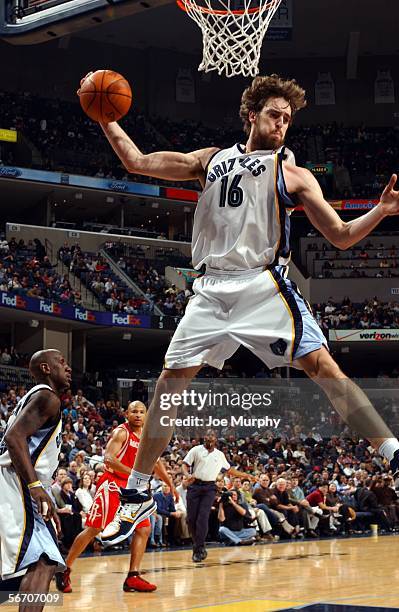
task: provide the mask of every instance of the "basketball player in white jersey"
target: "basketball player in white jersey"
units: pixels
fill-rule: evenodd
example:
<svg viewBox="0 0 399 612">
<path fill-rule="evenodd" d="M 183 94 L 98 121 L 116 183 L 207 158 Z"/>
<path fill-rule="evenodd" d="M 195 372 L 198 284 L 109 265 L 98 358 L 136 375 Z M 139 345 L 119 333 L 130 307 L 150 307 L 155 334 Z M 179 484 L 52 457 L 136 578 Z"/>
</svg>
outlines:
<svg viewBox="0 0 399 612">
<path fill-rule="evenodd" d="M 117 123 L 102 124 L 102 128 L 113 149 L 129 172 L 175 181 L 198 180 L 203 189 L 195 212 L 192 242 L 192 262 L 197 270 L 205 263 L 206 274 L 194 282 L 194 293 L 170 344 L 142 436 L 134 468 L 121 498 L 124 529 L 128 535 L 137 522 L 154 511 L 154 503 L 147 490 L 154 463 L 167 445 L 172 429 L 160 426 L 160 393 L 181 393 L 205 363 L 220 369 L 242 343 L 271 368 L 289 365 L 302 369 L 321 386 L 346 423 L 364 437 L 389 461 L 394 472 L 399 469 L 399 443 L 361 390 L 344 375 L 328 351 L 325 338 L 295 285 L 286 276 L 290 252 L 289 214 L 299 201 L 310 221 L 326 239 L 340 249 L 349 248 L 367 236 L 386 216 L 399 214 L 399 192 L 393 190 L 398 176 L 392 175 L 375 208 L 350 222 L 344 222 L 324 198 L 318 182 L 309 171 L 284 158 L 284 140 L 295 113 L 306 105 L 305 92 L 296 82 L 272 75 L 255 78 L 242 95 L 240 113 L 247 139 L 245 144 L 235 144 L 227 149 L 207 148 L 190 153 L 162 152 L 143 154 Z"/>
<path fill-rule="evenodd" d="M 71 369 L 59 350 L 50 349 L 37 352 L 31 358 L 29 367 L 36 384 L 19 402 L 9 419 L 0 448 L 0 551 L 2 590 L 7 589 L 7 582 L 10 586 L 10 591 L 18 590 L 11 586 L 15 581 L 10 579 L 22 576 L 20 591 L 26 593 L 47 593 L 54 573 L 66 569 L 58 548 L 56 531 L 52 520 L 55 515 L 53 503 L 46 490 L 51 485 L 53 472 L 58 468 L 61 439 L 61 427 L 60 394 L 69 389 L 71 380 Z M 42 610 L 43 606 L 21 604 L 20 610 Z"/>
</svg>

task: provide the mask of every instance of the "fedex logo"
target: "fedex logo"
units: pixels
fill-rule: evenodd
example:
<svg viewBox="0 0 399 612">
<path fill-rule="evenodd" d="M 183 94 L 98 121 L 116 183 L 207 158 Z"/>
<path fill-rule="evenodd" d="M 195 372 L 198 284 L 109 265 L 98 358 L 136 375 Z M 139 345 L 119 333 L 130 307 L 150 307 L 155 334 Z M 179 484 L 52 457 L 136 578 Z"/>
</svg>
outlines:
<svg viewBox="0 0 399 612">
<path fill-rule="evenodd" d="M 140 318 L 134 315 L 127 315 L 113 314 L 112 317 L 112 324 L 117 325 L 141 326 L 142 323 Z"/>
<path fill-rule="evenodd" d="M 10 307 L 18 308 L 22 309 L 26 309 L 27 305 L 26 301 L 21 298 L 20 296 L 16 295 L 12 296 L 12 297 L 5 293 L 2 293 L 1 298 L 1 304 Z"/>
<path fill-rule="evenodd" d="M 83 311 L 76 308 L 74 310 L 74 315 L 75 319 L 80 320 L 78 321 L 94 322 L 96 321 L 96 317 L 92 311 L 85 310 Z"/>
<path fill-rule="evenodd" d="M 48 314 L 54 314 L 58 315 L 62 314 L 62 309 L 60 305 L 53 303 L 46 303 L 45 301 L 41 300 L 40 299 L 39 306 L 39 311 Z"/>
</svg>

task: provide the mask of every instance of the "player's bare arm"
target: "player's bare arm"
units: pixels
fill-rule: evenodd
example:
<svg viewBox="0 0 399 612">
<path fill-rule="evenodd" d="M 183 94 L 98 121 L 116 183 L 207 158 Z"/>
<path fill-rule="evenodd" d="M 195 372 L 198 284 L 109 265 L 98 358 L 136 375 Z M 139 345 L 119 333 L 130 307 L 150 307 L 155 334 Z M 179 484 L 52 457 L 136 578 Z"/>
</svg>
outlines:
<svg viewBox="0 0 399 612">
<path fill-rule="evenodd" d="M 288 192 L 296 194 L 303 205 L 306 214 L 313 225 L 331 243 L 339 249 L 345 249 L 349 248 L 367 236 L 380 222 L 384 218 L 389 215 L 399 214 L 399 192 L 393 190 L 398 176 L 392 175 L 391 179 L 381 196 L 379 204 L 369 212 L 349 222 L 344 222 L 324 198 L 322 191 L 315 177 L 306 169 L 284 163 L 284 176 Z"/>
<path fill-rule="evenodd" d="M 32 435 L 46 423 L 59 419 L 60 399 L 52 392 L 48 390 L 42 390 L 35 395 L 18 416 L 5 435 L 5 440 L 14 469 L 20 478 L 27 484 L 34 483 L 39 480 L 31 460 L 28 445 L 28 438 Z M 29 490 L 32 497 L 37 504 L 39 513 L 46 515 L 47 518 L 54 516 L 55 512 L 52 500 L 40 485 Z M 48 512 L 44 512 L 43 503 L 47 504 Z"/>
<path fill-rule="evenodd" d="M 257 481 L 256 477 L 244 472 L 238 470 L 232 467 L 224 473 L 230 476 L 248 479 L 252 482 L 257 482 Z"/>
<path fill-rule="evenodd" d="M 109 469 L 110 468 L 119 472 L 130 475 L 131 467 L 127 467 L 121 462 L 117 459 L 117 455 L 122 448 L 126 441 L 128 436 L 128 432 L 122 428 L 116 428 L 106 446 L 104 460 L 106 468 Z"/>
<path fill-rule="evenodd" d="M 170 151 L 156 152 L 148 154 L 141 153 L 117 122 L 101 124 L 103 131 L 115 152 L 129 173 L 140 174 L 166 180 L 184 181 L 189 180 L 199 180 L 204 186 L 205 178 L 205 170 L 210 158 L 218 149 L 214 147 L 203 149 L 188 153 L 182 153 Z"/>
<path fill-rule="evenodd" d="M 188 153 L 180 153 L 168 151 L 147 154 L 143 154 L 137 146 L 116 121 L 109 123 L 99 123 L 113 149 L 129 173 L 140 174 L 166 180 L 199 180 L 203 187 L 205 182 L 205 170 L 210 158 L 219 148 L 212 147 Z M 80 82 L 81 86 L 94 72 L 89 72 Z M 80 89 L 76 92 L 79 96 Z"/>
</svg>

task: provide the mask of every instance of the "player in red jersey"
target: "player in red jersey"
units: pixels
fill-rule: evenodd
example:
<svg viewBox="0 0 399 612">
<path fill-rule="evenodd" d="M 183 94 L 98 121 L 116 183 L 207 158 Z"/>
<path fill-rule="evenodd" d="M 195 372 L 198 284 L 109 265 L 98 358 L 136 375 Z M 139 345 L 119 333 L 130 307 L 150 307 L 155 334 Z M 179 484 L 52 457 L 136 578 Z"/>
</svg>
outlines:
<svg viewBox="0 0 399 612">
<path fill-rule="evenodd" d="M 70 576 L 72 566 L 74 562 L 96 536 L 107 528 L 112 530 L 113 523 L 120 520 L 116 512 L 120 504 L 119 495 L 119 487 L 125 487 L 133 465 L 139 444 L 140 436 L 146 413 L 146 406 L 141 401 L 133 401 L 128 406 L 126 413 L 127 422 L 115 428 L 107 444 L 105 454 L 105 462 L 106 470 L 98 482 L 96 494 L 87 516 L 85 528 L 75 539 L 65 561 L 67 568 L 64 572 L 56 575 L 57 588 L 64 593 L 72 592 Z M 156 590 L 156 586 L 143 579 L 140 575 L 140 566 L 151 531 L 150 520 L 147 518 L 138 524 L 131 545 L 131 553 L 129 573 L 123 584 L 123 591 L 138 591 L 147 592 Z M 155 474 L 170 486 L 173 493 L 175 493 L 174 486 L 160 458 L 154 469 Z"/>
</svg>

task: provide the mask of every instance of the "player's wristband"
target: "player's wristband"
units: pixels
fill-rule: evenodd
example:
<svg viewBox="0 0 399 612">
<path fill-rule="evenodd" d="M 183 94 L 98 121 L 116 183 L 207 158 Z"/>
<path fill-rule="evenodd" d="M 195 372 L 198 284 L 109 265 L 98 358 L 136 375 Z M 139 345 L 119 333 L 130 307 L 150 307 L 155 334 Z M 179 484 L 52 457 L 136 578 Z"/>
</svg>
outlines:
<svg viewBox="0 0 399 612">
<path fill-rule="evenodd" d="M 33 482 L 27 485 L 29 490 L 33 489 L 34 488 L 43 487 L 42 481 L 38 480 Z"/>
</svg>

